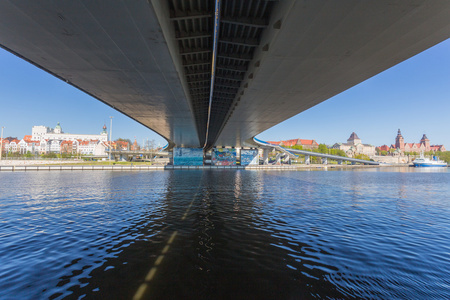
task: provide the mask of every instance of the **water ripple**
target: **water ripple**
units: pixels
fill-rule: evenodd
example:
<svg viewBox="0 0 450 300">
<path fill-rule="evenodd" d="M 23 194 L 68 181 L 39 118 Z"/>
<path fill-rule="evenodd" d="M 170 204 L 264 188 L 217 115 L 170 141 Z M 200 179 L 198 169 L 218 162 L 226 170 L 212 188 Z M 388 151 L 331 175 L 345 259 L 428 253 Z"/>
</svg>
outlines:
<svg viewBox="0 0 450 300">
<path fill-rule="evenodd" d="M 33 172 L 0 173 L 0 299 L 79 298 L 131 299 L 141 286 L 149 286 L 142 298 L 157 299 L 294 299 L 309 298 L 342 299 L 450 299 L 450 192 L 448 172 L 422 173 L 398 170 L 371 171 L 266 172 L 233 170 L 152 172 Z"/>
</svg>

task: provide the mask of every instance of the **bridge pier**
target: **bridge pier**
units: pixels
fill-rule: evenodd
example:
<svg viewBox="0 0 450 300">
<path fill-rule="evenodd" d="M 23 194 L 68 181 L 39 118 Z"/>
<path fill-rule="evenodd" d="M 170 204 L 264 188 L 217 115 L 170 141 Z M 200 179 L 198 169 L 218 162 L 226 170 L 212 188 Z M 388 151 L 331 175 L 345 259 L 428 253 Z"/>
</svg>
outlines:
<svg viewBox="0 0 450 300">
<path fill-rule="evenodd" d="M 305 163 L 306 165 L 310 165 L 310 155 L 305 155 Z"/>
<path fill-rule="evenodd" d="M 275 163 L 276 165 L 281 164 L 281 155 L 279 154 L 277 154 Z"/>
<path fill-rule="evenodd" d="M 322 157 L 322 164 L 323 164 L 327 165 L 328 163 L 328 158 L 324 157 L 323 159 Z"/>
<path fill-rule="evenodd" d="M 269 163 L 269 149 L 263 149 L 263 165 L 268 165 Z"/>
<path fill-rule="evenodd" d="M 343 160 L 339 160 L 337 161 L 339 165 L 342 165 Z"/>
</svg>

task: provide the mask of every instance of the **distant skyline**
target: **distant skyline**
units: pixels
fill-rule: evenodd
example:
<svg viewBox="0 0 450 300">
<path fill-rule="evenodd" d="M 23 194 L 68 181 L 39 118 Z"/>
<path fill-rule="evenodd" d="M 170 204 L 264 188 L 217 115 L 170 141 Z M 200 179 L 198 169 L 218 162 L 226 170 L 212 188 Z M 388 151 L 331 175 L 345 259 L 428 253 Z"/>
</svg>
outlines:
<svg viewBox="0 0 450 300">
<path fill-rule="evenodd" d="M 377 146 L 393 144 L 399 127 L 406 142 L 418 142 L 425 133 L 433 144 L 443 144 L 450 149 L 450 75 L 450 39 L 449 39 L 319 104 L 273 127 L 257 136 L 261 140 L 314 139 L 319 143 L 332 144 L 346 141 L 352 132 L 356 132 L 363 142 Z M 0 48 L 0 127 L 4 126 L 4 136 L 16 136 L 20 138 L 31 133 L 32 126 L 42 125 L 54 128 L 59 121 L 64 132 L 70 133 L 99 134 L 105 124 L 110 131 L 110 116 L 113 116 L 112 139 L 123 138 L 136 139 L 139 144 L 148 139 L 155 140 L 156 144 L 165 145 L 166 141 L 156 133 L 88 95 Z"/>
</svg>

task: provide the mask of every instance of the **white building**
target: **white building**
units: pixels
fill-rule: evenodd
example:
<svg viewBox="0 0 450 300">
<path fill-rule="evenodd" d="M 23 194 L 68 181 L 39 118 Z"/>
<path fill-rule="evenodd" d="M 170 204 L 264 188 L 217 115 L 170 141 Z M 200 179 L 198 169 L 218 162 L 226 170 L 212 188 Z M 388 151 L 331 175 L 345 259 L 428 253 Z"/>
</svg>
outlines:
<svg viewBox="0 0 450 300">
<path fill-rule="evenodd" d="M 18 143 L 19 147 L 19 153 L 22 154 L 26 154 L 27 152 L 28 147 L 28 143 L 23 139 Z"/>
<path fill-rule="evenodd" d="M 100 134 L 94 135 L 96 134 L 72 134 L 63 132 L 59 122 L 58 122 L 54 129 L 49 127 L 43 126 L 33 126 L 32 131 L 32 135 L 31 139 L 34 141 L 53 140 L 65 141 L 70 140 L 68 141 L 84 140 L 82 141 L 91 140 L 97 140 L 103 142 L 107 142 L 107 135 L 106 126 L 103 126 L 103 130 Z"/>
<path fill-rule="evenodd" d="M 347 141 L 347 143 L 337 143 L 335 144 L 330 148 L 335 149 L 339 149 L 345 151 L 347 156 L 352 157 L 353 157 L 358 154 L 363 154 L 368 156 L 371 157 L 375 155 L 375 146 L 374 146 L 367 144 L 362 144 L 360 139 L 355 132 L 353 132 Z"/>
<path fill-rule="evenodd" d="M 59 122 L 58 122 L 54 129 L 46 126 L 33 126 L 31 136 L 25 136 L 23 140 L 20 143 L 20 151 L 24 153 L 29 152 L 35 154 L 37 153 L 42 154 L 51 152 L 56 153 L 66 152 L 90 155 L 105 155 L 105 144 L 107 141 L 107 137 L 106 124 L 103 128 L 103 130 L 99 135 L 91 134 L 71 134 L 63 132 Z M 15 147 L 14 143 L 11 147 Z"/>
</svg>

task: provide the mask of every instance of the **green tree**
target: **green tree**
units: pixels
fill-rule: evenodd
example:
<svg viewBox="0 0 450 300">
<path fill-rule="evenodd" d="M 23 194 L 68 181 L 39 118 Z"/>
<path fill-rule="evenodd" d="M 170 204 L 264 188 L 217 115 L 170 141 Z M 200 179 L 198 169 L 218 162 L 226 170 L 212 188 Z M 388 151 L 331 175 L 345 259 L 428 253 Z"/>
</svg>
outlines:
<svg viewBox="0 0 450 300">
<path fill-rule="evenodd" d="M 300 145 L 296 145 L 289 147 L 289 148 L 297 150 L 303 150 L 303 147 Z"/>
<path fill-rule="evenodd" d="M 328 147 L 324 144 L 319 144 L 318 149 L 318 153 L 320 153 L 327 154 L 328 152 Z"/>
<path fill-rule="evenodd" d="M 116 141 L 128 142 L 129 146 L 130 145 L 131 147 L 132 143 L 130 139 L 121 138 L 117 138 L 119 139 L 116 139 Z"/>
<path fill-rule="evenodd" d="M 450 151 L 446 151 L 444 152 L 436 152 L 432 155 L 439 157 L 439 159 L 443 160 L 448 163 L 450 163 Z"/>
<path fill-rule="evenodd" d="M 356 159 L 358 159 L 370 161 L 372 159 L 368 158 L 370 157 L 364 154 L 358 154 L 353 157 Z"/>
</svg>

